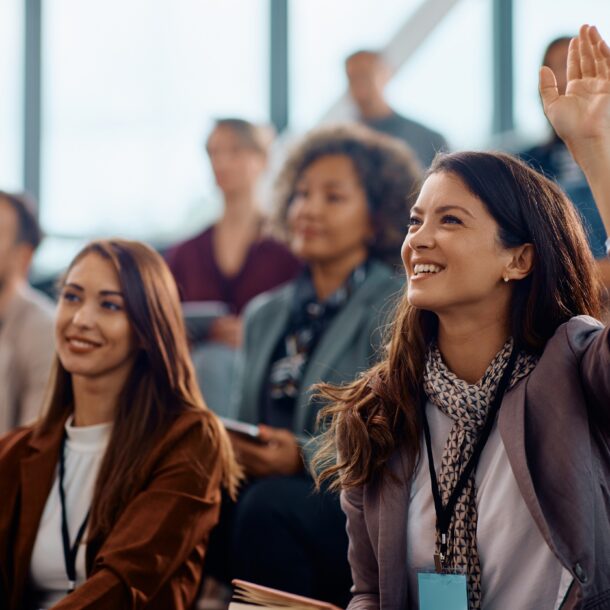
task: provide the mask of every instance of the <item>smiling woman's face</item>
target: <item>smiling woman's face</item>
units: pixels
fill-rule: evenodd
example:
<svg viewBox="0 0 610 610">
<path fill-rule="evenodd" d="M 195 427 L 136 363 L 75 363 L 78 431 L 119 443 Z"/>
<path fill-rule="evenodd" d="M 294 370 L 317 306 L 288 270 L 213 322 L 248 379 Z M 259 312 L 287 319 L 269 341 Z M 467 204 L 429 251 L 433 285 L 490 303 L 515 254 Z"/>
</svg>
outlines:
<svg viewBox="0 0 610 610">
<path fill-rule="evenodd" d="M 107 383 L 123 384 L 132 366 L 136 350 L 133 330 L 126 311 L 118 275 L 110 262 L 95 253 L 89 253 L 79 260 L 70 270 L 63 285 L 57 309 L 55 329 L 57 354 L 64 368 L 73 375 L 91 378 L 104 378 Z"/>
<path fill-rule="evenodd" d="M 353 259 L 364 260 L 367 255 L 368 245 L 374 234 L 365 192 L 350 158 L 339 153 L 321 157 L 310 164 L 303 172 L 296 184 L 293 198 L 288 211 L 288 223 L 291 233 L 291 247 L 295 253 L 309 264 Z"/>
<path fill-rule="evenodd" d="M 429 310 L 439 314 L 456 312 L 461 307 L 475 312 L 488 307 L 497 308 L 499 315 L 510 296 L 510 287 L 502 280 L 513 256 L 512 250 L 503 247 L 499 238 L 499 226 L 480 199 L 471 193 L 459 177 L 450 173 L 439 172 L 432 175 L 425 181 L 417 201 L 411 212 L 410 226 L 402 247 L 402 257 L 408 280 L 408 297 L 411 304 L 421 309 Z"/>
</svg>

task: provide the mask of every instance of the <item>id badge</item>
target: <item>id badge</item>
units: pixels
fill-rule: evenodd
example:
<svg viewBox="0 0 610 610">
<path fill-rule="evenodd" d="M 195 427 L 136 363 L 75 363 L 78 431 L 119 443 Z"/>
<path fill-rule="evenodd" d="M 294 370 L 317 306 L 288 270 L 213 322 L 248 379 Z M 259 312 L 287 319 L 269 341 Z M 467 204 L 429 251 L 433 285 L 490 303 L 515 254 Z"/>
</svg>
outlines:
<svg viewBox="0 0 610 610">
<path fill-rule="evenodd" d="M 429 572 L 418 572 L 418 579 L 419 601 L 419 610 L 468 610 L 468 601 L 466 575 L 462 574 L 458 574 Z"/>
</svg>

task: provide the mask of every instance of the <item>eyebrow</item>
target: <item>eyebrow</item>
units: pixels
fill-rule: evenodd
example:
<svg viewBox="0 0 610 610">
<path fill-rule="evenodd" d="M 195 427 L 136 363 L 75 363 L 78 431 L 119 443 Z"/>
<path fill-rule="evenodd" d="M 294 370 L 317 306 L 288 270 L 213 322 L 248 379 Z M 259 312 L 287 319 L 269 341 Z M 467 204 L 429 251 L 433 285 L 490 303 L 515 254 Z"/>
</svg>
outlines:
<svg viewBox="0 0 610 610">
<path fill-rule="evenodd" d="M 98 292 L 102 296 L 117 296 L 123 298 L 124 296 L 121 291 L 107 290 L 102 290 Z M 76 283 L 71 282 L 65 284 L 64 287 L 69 287 L 83 293 L 85 289 L 80 285 Z"/>
<path fill-rule="evenodd" d="M 458 205 L 451 204 L 451 205 L 440 206 L 433 211 L 437 214 L 441 214 L 453 210 L 457 210 L 461 211 L 466 214 L 472 218 L 474 218 L 474 216 L 468 209 Z M 420 207 L 414 206 L 411 211 L 419 214 L 423 213 Z"/>
</svg>

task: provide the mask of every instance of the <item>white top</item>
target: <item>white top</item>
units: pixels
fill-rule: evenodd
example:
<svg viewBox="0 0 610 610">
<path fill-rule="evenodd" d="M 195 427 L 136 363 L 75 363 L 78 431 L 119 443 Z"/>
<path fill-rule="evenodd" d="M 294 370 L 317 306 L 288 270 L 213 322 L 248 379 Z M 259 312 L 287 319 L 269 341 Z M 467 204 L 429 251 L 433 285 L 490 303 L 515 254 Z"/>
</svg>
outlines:
<svg viewBox="0 0 610 610">
<path fill-rule="evenodd" d="M 90 507 L 96 479 L 112 429 L 111 423 L 82 427 L 73 427 L 71 416 L 66 423 L 65 466 L 64 488 L 66 500 L 66 512 L 71 544 L 73 544 L 79 529 Z M 39 526 L 30 565 L 30 577 L 33 588 L 36 592 L 36 607 L 44 609 L 49 608 L 59 602 L 66 594 L 69 585 L 65 567 L 61 529 L 61 505 L 59 493 L 59 471 L 57 466 L 54 482 L 48 497 Z M 85 551 L 87 535 L 85 531 L 76 558 L 77 586 L 86 580 L 85 559 Z"/>
<path fill-rule="evenodd" d="M 572 580 L 571 574 L 564 568 L 545 542 L 522 497 L 513 473 L 496 423 L 484 448 L 475 474 L 478 514 L 477 541 L 482 573 L 482 610 L 505 610 L 512 607 L 521 610 L 556 610 L 560 606 Z M 433 570 L 433 555 L 435 547 L 435 511 L 425 444 L 422 444 L 422 454 L 412 484 L 407 527 L 407 556 L 410 608 L 418 609 L 417 571 L 422 569 Z M 438 475 L 443 450 L 453 422 L 433 404 L 428 402 L 426 412 L 430 428 L 435 467 Z"/>
</svg>

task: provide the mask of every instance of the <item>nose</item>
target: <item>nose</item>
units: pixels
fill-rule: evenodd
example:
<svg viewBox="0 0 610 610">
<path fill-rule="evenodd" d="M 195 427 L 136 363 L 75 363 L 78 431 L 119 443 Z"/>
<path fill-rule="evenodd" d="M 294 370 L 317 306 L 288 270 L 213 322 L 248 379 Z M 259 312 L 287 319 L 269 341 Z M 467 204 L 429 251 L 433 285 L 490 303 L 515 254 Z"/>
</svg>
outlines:
<svg viewBox="0 0 610 610">
<path fill-rule="evenodd" d="M 323 212 L 324 206 L 323 196 L 321 194 L 313 193 L 308 193 L 308 194 L 300 197 L 294 202 L 295 208 L 294 212 L 300 216 L 306 218 L 316 218 Z"/>
<path fill-rule="evenodd" d="M 91 329 L 95 324 L 95 318 L 94 307 L 90 304 L 84 301 L 74 313 L 72 319 L 72 323 L 77 327 L 81 329 Z"/>
<path fill-rule="evenodd" d="M 404 245 L 414 251 L 418 251 L 425 249 L 433 248 L 435 244 L 435 233 L 434 228 L 429 222 L 425 222 L 410 229 L 406 235 Z"/>
</svg>

